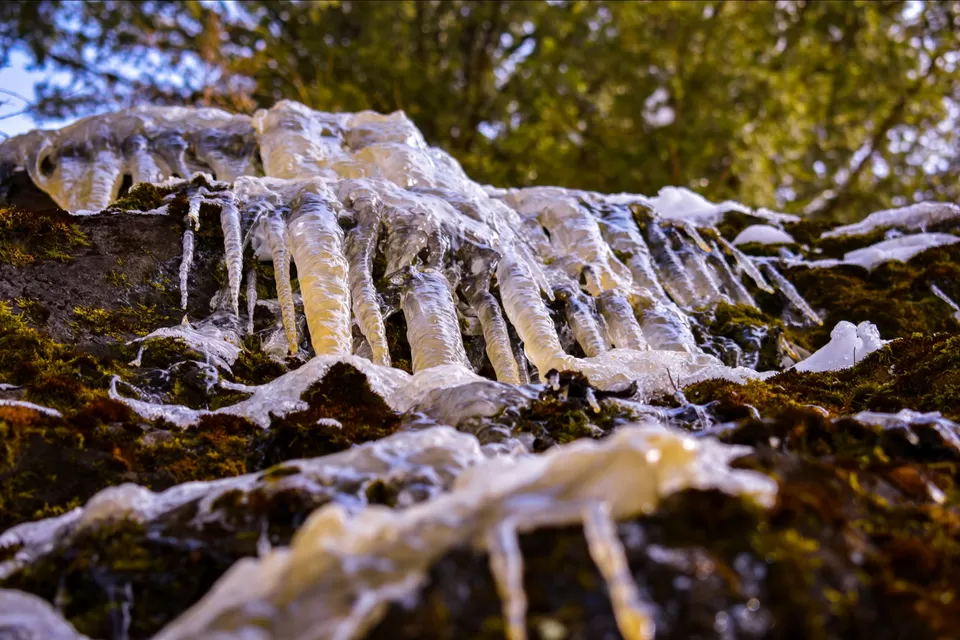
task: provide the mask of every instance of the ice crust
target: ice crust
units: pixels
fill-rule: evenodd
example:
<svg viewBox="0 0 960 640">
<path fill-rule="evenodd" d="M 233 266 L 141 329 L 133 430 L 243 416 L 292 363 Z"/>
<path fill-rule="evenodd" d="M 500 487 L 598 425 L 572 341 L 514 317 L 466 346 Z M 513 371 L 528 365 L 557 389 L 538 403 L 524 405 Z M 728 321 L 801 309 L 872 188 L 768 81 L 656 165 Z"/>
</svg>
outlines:
<svg viewBox="0 0 960 640">
<path fill-rule="evenodd" d="M 872 213 L 858 223 L 837 227 L 823 233 L 821 237 L 826 238 L 869 234 L 874 230 L 892 227 L 924 231 L 931 225 L 955 219 L 960 218 L 960 206 L 950 203 L 921 202 L 916 204 L 894 209 L 884 210 Z"/>
<path fill-rule="evenodd" d="M 942 233 L 920 233 L 912 235 L 906 235 L 883 241 L 867 247 L 849 252 L 844 255 L 843 262 L 847 264 L 856 264 L 869 270 L 884 262 L 892 260 L 906 262 L 919 253 L 933 247 L 949 245 L 960 242 L 960 236 Z"/>
</svg>

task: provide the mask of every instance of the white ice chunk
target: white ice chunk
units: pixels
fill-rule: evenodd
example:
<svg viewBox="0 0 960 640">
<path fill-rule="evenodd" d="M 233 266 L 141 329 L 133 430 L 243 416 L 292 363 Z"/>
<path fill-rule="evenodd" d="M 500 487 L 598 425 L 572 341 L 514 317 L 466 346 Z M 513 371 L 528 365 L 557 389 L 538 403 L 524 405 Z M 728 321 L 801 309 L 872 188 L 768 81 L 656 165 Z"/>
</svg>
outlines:
<svg viewBox="0 0 960 640">
<path fill-rule="evenodd" d="M 709 225 L 716 224 L 721 220 L 724 213 L 734 211 L 745 213 L 751 213 L 750 208 L 733 201 L 725 201 L 719 204 L 710 202 L 700 195 L 683 187 L 666 186 L 660 189 L 657 196 L 647 199 L 650 205 L 666 219 L 688 219 L 693 222 Z"/>
<path fill-rule="evenodd" d="M 788 233 L 776 227 L 769 225 L 752 225 L 747 227 L 739 233 L 733 241 L 734 245 L 750 243 L 771 244 L 791 244 L 795 242 L 794 238 Z"/>
<path fill-rule="evenodd" d="M 805 360 L 795 365 L 794 370 L 817 372 L 838 370 L 851 367 L 861 360 L 867 355 L 883 346 L 886 342 L 881 339 L 877 327 L 871 323 L 866 321 L 857 326 L 847 321 L 840 321 L 831 332 L 831 338 L 830 342 Z"/>
<path fill-rule="evenodd" d="M 27 408 L 53 417 L 62 417 L 62 414 L 58 410 L 29 402 L 25 401 L 16 400 L 0 399 L 0 406 L 7 406 Z M 3 385 L 7 388 L 15 389 L 20 388 L 10 385 Z"/>
</svg>

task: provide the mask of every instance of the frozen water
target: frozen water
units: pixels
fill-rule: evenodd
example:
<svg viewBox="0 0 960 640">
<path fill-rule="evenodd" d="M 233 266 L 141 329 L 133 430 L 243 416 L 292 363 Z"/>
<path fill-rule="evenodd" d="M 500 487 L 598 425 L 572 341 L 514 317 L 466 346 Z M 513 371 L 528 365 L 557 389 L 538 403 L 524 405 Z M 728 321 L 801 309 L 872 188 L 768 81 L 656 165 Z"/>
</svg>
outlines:
<svg viewBox="0 0 960 640">
<path fill-rule="evenodd" d="M 921 252 L 933 247 L 949 245 L 960 242 L 960 236 L 942 233 L 920 233 L 913 235 L 906 235 L 877 243 L 868 247 L 849 252 L 844 255 L 843 263 L 858 265 L 871 270 L 881 263 L 893 260 L 905 262 Z"/>
<path fill-rule="evenodd" d="M 899 227 L 911 230 L 923 230 L 932 225 L 946 221 L 960 218 L 960 206 L 950 203 L 922 202 L 904 207 L 874 212 L 859 222 L 854 224 L 837 227 L 823 233 L 821 237 L 827 238 L 867 234 L 875 230 L 890 227 Z"/>
<path fill-rule="evenodd" d="M 274 549 L 258 560 L 243 560 L 222 578 L 205 598 L 156 636 L 156 640 L 204 637 L 310 639 L 356 637 L 381 617 L 389 603 L 404 600 L 418 591 L 431 564 L 453 546 L 472 543 L 487 547 L 513 637 L 522 637 L 526 607 L 521 579 L 522 559 L 516 545 L 516 533 L 542 527 L 584 523 L 591 554 L 609 586 L 618 624 L 627 639 L 649 638 L 653 623 L 623 565 L 623 551 L 609 521 L 652 511 L 662 497 L 691 486 L 751 494 L 760 504 L 771 505 L 777 487 L 771 479 L 756 472 L 731 469 L 727 464 L 744 450 L 653 425 L 626 426 L 603 442 L 579 441 L 537 456 L 489 459 L 461 473 L 451 492 L 401 511 L 372 506 L 353 516 L 336 504 L 315 511 L 288 548 Z"/>
<path fill-rule="evenodd" d="M 794 238 L 788 233 L 776 227 L 769 225 L 752 225 L 747 227 L 737 235 L 732 244 L 736 245 L 749 243 L 772 244 L 790 244 L 795 242 Z"/>
<path fill-rule="evenodd" d="M 886 343 L 881 338 L 875 324 L 865 321 L 856 326 L 846 321 L 840 321 L 831 332 L 831 339 L 829 343 L 805 360 L 794 366 L 795 370 L 817 372 L 837 370 L 851 367 L 861 360 L 867 355 L 882 347 Z"/>
</svg>

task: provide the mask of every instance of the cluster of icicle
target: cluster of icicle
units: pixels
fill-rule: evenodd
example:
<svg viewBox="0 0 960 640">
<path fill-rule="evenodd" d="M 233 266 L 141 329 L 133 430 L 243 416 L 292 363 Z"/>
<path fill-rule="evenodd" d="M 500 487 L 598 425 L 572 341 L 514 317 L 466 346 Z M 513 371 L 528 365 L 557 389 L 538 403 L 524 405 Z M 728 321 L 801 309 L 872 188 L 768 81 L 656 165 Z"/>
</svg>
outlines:
<svg viewBox="0 0 960 640">
<path fill-rule="evenodd" d="M 401 113 L 329 114 L 285 101 L 250 118 L 217 110 L 149 107 L 85 119 L 58 132 L 33 132 L 0 145 L 0 172 L 21 166 L 61 207 L 78 214 L 107 209 L 125 181 L 158 183 L 207 172 L 225 188 L 192 194 L 183 243 L 181 297 L 185 309 L 199 207 L 205 201 L 220 205 L 228 282 L 223 308 L 237 316 L 247 247 L 257 259 L 273 261 L 282 330 L 270 346 L 282 344 L 293 354 L 301 348 L 295 306 L 301 298 L 312 350 L 316 356 L 362 356 L 381 366 L 391 366 L 384 321 L 393 313 L 404 314 L 414 373 L 440 365 L 469 366 L 462 335 L 481 336 L 498 381 L 523 384 L 552 369 L 581 370 L 597 384 L 629 381 L 650 357 L 649 350 L 688 352 L 693 369 L 724 368 L 698 349 L 685 312 L 723 301 L 754 306 L 745 278 L 766 292 L 780 291 L 803 318 L 815 323 L 821 320 L 771 262 L 759 266 L 724 239 L 710 223 L 724 207 L 747 210 L 734 202 L 716 206 L 683 189 L 667 189 L 654 199 L 628 194 L 612 196 L 554 188 L 497 191 L 474 184 L 448 154 L 427 146 L 418 129 Z M 255 270 L 247 277 L 248 330 L 256 295 Z M 374 263 L 381 258 L 386 272 L 375 282 Z M 562 309 L 562 320 L 556 324 L 548 304 Z M 296 268 L 298 291 L 291 285 L 291 262 Z"/>
<path fill-rule="evenodd" d="M 742 379 L 757 372 L 729 369 L 697 347 L 686 312 L 723 301 L 755 306 L 750 287 L 782 294 L 802 319 L 819 324 L 819 317 L 771 263 L 754 263 L 712 227 L 723 208 L 745 208 L 732 202 L 716 206 L 683 189 L 665 190 L 656 198 L 543 188 L 499 191 L 474 184 L 448 154 L 429 146 L 403 113 L 324 114 L 287 101 L 249 118 L 209 109 L 143 108 L 87 119 L 58 132 L 34 132 L 0 144 L 0 174 L 21 167 L 62 207 L 76 214 L 99 213 L 115 201 L 124 182 L 175 183 L 204 172 L 210 179 L 190 194 L 180 275 L 182 304 L 187 309 L 194 240 L 204 202 L 219 206 L 227 279 L 210 318 L 157 333 L 181 337 L 225 368 L 237 358 L 240 333 L 252 331 L 257 287 L 252 258 L 274 263 L 278 328 L 263 348 L 313 355 L 315 360 L 261 388 L 249 388 L 251 398 L 227 409 L 268 427 L 270 414 L 297 407 L 300 392 L 334 361 L 347 361 L 361 369 L 392 406 L 404 412 L 438 389 L 478 382 L 462 336 L 481 338 L 499 386 L 546 381 L 549 370 L 578 370 L 600 387 L 636 382 L 647 392 L 669 389 L 677 375 Z M 488 550 L 510 640 L 525 638 L 525 601 L 517 532 L 582 522 L 592 555 L 606 580 L 621 633 L 631 640 L 652 637 L 654 621 L 630 576 L 613 521 L 647 512 L 666 494 L 685 487 L 715 487 L 771 501 L 773 482 L 726 464 L 741 450 L 651 424 L 625 428 L 602 443 L 578 442 L 539 456 L 501 452 L 461 475 L 450 493 L 403 510 L 368 508 L 354 515 L 335 505 L 319 509 L 287 548 L 239 563 L 203 602 L 160 634 L 159 638 L 355 638 L 375 623 L 388 604 L 415 594 L 433 560 L 457 544 L 474 543 Z M 71 516 L 70 527 L 116 517 L 154 518 L 158 499 L 133 486 L 111 489 Z M 392 367 L 385 320 L 403 313 L 414 375 Z M 199 412 L 124 398 L 140 414 L 181 424 L 195 422 Z M 246 324 L 238 303 L 246 279 Z M 300 318 L 305 317 L 309 346 L 303 340 Z M 178 487 L 176 496 L 206 488 Z M 412 438 L 442 437 L 430 429 Z"/>
</svg>

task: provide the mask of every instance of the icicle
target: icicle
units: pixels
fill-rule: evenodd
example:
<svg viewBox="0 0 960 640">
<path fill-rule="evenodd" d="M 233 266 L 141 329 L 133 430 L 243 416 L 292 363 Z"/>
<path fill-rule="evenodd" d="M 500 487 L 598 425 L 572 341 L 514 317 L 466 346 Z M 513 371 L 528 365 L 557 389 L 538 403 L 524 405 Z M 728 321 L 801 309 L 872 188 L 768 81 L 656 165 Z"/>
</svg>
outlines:
<svg viewBox="0 0 960 640">
<path fill-rule="evenodd" d="M 759 288 L 769 293 L 774 293 L 774 289 L 766 280 L 757 268 L 752 260 L 736 247 L 731 244 L 716 231 L 716 236 L 721 246 L 726 253 L 733 256 L 739 268 L 743 270 L 755 283 Z"/>
<path fill-rule="evenodd" d="M 627 287 L 630 283 L 630 277 L 625 266 L 614 257 L 608 245 L 604 242 L 596 219 L 579 207 L 570 197 L 550 204 L 540 212 L 539 221 L 549 230 L 552 247 L 558 255 L 574 257 L 582 267 L 589 265 L 593 268 L 592 277 L 587 277 L 587 290 L 592 295 L 598 295 L 604 290 Z"/>
<path fill-rule="evenodd" d="M 527 598 L 523 583 L 523 561 L 516 530 L 511 521 L 507 520 L 492 528 L 486 538 L 488 548 L 490 568 L 501 600 L 507 640 L 526 640 L 526 622 Z"/>
<path fill-rule="evenodd" d="M 94 149 L 90 140 L 72 141 L 57 149 L 53 140 L 45 139 L 31 157 L 33 161 L 27 163 L 27 169 L 34 182 L 42 189 L 61 207 L 73 213 L 97 213 L 111 204 L 119 191 L 123 176 L 123 162 L 119 154 L 112 148 Z M 51 174 L 40 169 L 46 163 L 52 163 L 54 167 Z M 101 144 L 105 144 L 105 140 L 96 140 Z"/>
<path fill-rule="evenodd" d="M 156 152 L 169 169 L 170 173 L 188 181 L 192 176 L 192 171 L 186 166 L 185 155 L 188 145 L 182 134 L 175 131 L 167 131 L 156 137 L 153 144 Z"/>
<path fill-rule="evenodd" d="M 285 100 L 277 103 L 269 110 L 260 110 L 253 116 L 253 124 L 257 132 L 264 171 L 268 176 L 287 179 L 307 179 L 327 174 L 334 178 L 334 172 L 327 168 L 332 162 L 345 157 L 342 147 L 341 131 L 344 115 L 317 112 L 299 103 Z"/>
<path fill-rule="evenodd" d="M 224 237 L 225 260 L 227 269 L 230 295 L 231 309 L 235 316 L 239 315 L 239 294 L 241 282 L 243 261 L 240 215 L 235 203 L 233 192 L 224 192 L 221 196 L 220 202 L 221 210 L 221 226 Z"/>
<path fill-rule="evenodd" d="M 299 350 L 299 342 L 296 321 L 295 305 L 292 289 L 290 271 L 290 263 L 291 257 L 287 246 L 286 229 L 283 221 L 279 213 L 271 210 L 261 221 L 266 237 L 266 243 L 270 250 L 274 267 L 274 276 L 281 313 L 281 317 L 287 341 L 289 353 L 294 356 Z"/>
<path fill-rule="evenodd" d="M 579 292 L 570 287 L 561 287 L 555 292 L 558 299 L 564 303 L 565 316 L 575 338 L 587 357 L 594 357 L 606 352 L 607 348 L 604 336 L 596 320 L 594 313 L 589 304 Z"/>
<path fill-rule="evenodd" d="M 529 364 L 522 345 L 518 344 L 513 347 L 513 354 L 518 367 L 520 378 L 520 384 L 529 384 L 531 381 L 529 370 Z"/>
<path fill-rule="evenodd" d="M 257 148 L 253 129 L 249 118 L 242 116 L 233 116 L 221 126 L 197 133 L 194 137 L 197 158 L 210 166 L 218 181 L 231 183 L 241 176 L 256 174 L 253 158 Z"/>
<path fill-rule="evenodd" d="M 452 293 L 447 279 L 440 273 L 430 270 L 422 272 L 411 269 L 401 300 L 401 305 L 407 325 L 407 336 L 411 351 L 413 369 L 415 373 L 438 365 L 455 364 L 470 368 L 463 344 Z"/>
<path fill-rule="evenodd" d="M 931 282 L 930 286 L 931 292 L 947 304 L 954 312 L 952 316 L 960 322 L 960 307 L 944 292 L 937 286 Z"/>
<path fill-rule="evenodd" d="M 188 228 L 184 232 L 182 242 L 182 254 L 179 272 L 181 301 L 181 310 L 187 311 L 189 292 L 188 280 L 194 256 L 194 234 L 193 230 L 189 228 L 190 221 L 187 219 Z"/>
<path fill-rule="evenodd" d="M 386 339 L 386 332 L 377 292 L 373 281 L 372 268 L 382 215 L 382 205 L 377 194 L 367 187 L 359 186 L 344 199 L 350 200 L 357 217 L 357 225 L 346 234 L 345 251 L 349 265 L 349 282 L 354 316 L 361 332 L 369 344 L 372 354 L 372 361 L 379 365 L 390 366 L 391 361 Z"/>
<path fill-rule="evenodd" d="M 709 262 L 714 268 L 725 290 L 737 304 L 743 304 L 753 308 L 757 308 L 756 302 L 748 291 L 744 286 L 740 278 L 733 271 L 727 262 L 723 253 L 716 244 L 715 241 L 711 241 L 713 250 L 709 257 Z"/>
<path fill-rule="evenodd" d="M 604 503 L 591 502 L 583 510 L 584 531 L 590 554 L 607 584 L 618 628 L 625 640 L 650 640 L 654 638 L 655 626 L 651 611 L 643 604 L 636 584 L 631 574 L 623 546 L 617 534 L 616 526 L 610 514 L 609 506 Z M 651 450 L 647 456 L 649 462 L 651 453 L 657 450 Z"/>
<path fill-rule="evenodd" d="M 609 340 L 614 347 L 632 349 L 641 351 L 649 348 L 633 310 L 628 301 L 618 291 L 610 290 L 605 292 L 599 297 L 598 306 L 605 323 Z"/>
<path fill-rule="evenodd" d="M 629 208 L 625 206 L 607 205 L 600 208 L 602 219 L 600 228 L 604 238 L 618 257 L 622 259 L 628 268 L 636 285 L 646 288 L 661 298 L 666 296 L 653 265 L 650 250 L 643 238 Z"/>
<path fill-rule="evenodd" d="M 248 318 L 247 327 L 247 333 L 251 336 L 254 332 L 254 321 L 255 309 L 257 301 L 257 276 L 255 268 L 251 268 L 247 274 L 247 289 L 246 293 L 247 301 L 247 314 Z"/>
<path fill-rule="evenodd" d="M 348 282 L 348 265 L 343 253 L 343 234 L 337 220 L 336 209 L 340 204 L 324 185 L 310 182 L 295 199 L 287 226 L 287 233 L 293 258 L 296 264 L 305 313 L 312 343 L 316 355 L 350 355 L 352 345 L 350 304 Z"/>
<path fill-rule="evenodd" d="M 711 247 L 704 239 L 695 225 L 689 222 L 680 220 L 682 221 L 675 221 L 674 225 L 684 231 L 697 245 L 701 250 L 707 253 L 711 253 Z"/>
<path fill-rule="evenodd" d="M 551 368 L 560 369 L 571 360 L 563 351 L 553 322 L 540 295 L 539 286 L 534 280 L 526 263 L 512 254 L 507 254 L 500 261 L 497 268 L 497 277 L 505 313 L 515 328 L 524 344 L 525 352 L 539 372 L 542 379 Z"/>
<path fill-rule="evenodd" d="M 192 224 L 194 229 L 198 229 L 200 224 L 199 210 L 203 201 L 203 197 L 206 193 L 206 189 L 200 188 L 197 192 L 190 196 L 188 202 L 188 206 L 187 221 Z"/>
<path fill-rule="evenodd" d="M 436 251 L 428 251 L 429 255 L 425 263 L 421 258 L 429 246 L 430 240 L 441 236 L 437 222 L 431 207 L 448 208 L 450 206 L 438 199 L 401 190 L 387 183 L 378 183 L 384 204 L 382 219 L 387 232 L 384 253 L 386 264 L 386 275 L 389 277 L 401 271 L 404 267 L 421 265 L 431 267 L 441 267 L 441 256 Z M 439 244 L 434 240 L 434 245 Z"/>
<path fill-rule="evenodd" d="M 669 239 L 661 227 L 659 221 L 652 220 L 645 225 L 647 237 L 651 251 L 661 275 L 660 281 L 672 298 L 681 306 L 687 308 L 693 307 L 697 298 L 693 283 L 683 264 L 671 247 Z"/>
<path fill-rule="evenodd" d="M 158 164 L 149 150 L 147 139 L 141 135 L 135 135 L 125 140 L 124 149 L 133 184 L 142 183 L 158 183 L 164 179 L 165 173 Z"/>
<path fill-rule="evenodd" d="M 667 227 L 664 232 L 673 240 L 676 253 L 683 264 L 689 277 L 698 300 L 701 304 L 705 304 L 716 301 L 722 295 L 714 274 L 705 262 L 699 247 L 691 244 L 674 227 Z"/>
<path fill-rule="evenodd" d="M 778 290 L 780 290 L 793 305 L 808 319 L 818 325 L 822 325 L 823 323 L 818 314 L 814 311 L 791 283 L 770 263 L 766 263 L 765 266 L 767 274 Z"/>
<path fill-rule="evenodd" d="M 479 292 L 472 300 L 472 304 L 476 311 L 481 325 L 486 346 L 486 353 L 496 373 L 498 381 L 514 384 L 519 384 L 523 383 L 517 363 L 513 355 L 506 323 L 499 304 L 494 296 L 488 292 Z"/>
<path fill-rule="evenodd" d="M 630 295 L 630 303 L 635 309 L 636 315 L 640 318 L 643 336 L 653 349 L 662 350 L 682 351 L 692 353 L 700 353 L 701 351 L 691 331 L 687 317 L 675 305 L 668 301 L 661 302 L 652 296 L 649 291 L 641 290 Z"/>
</svg>

